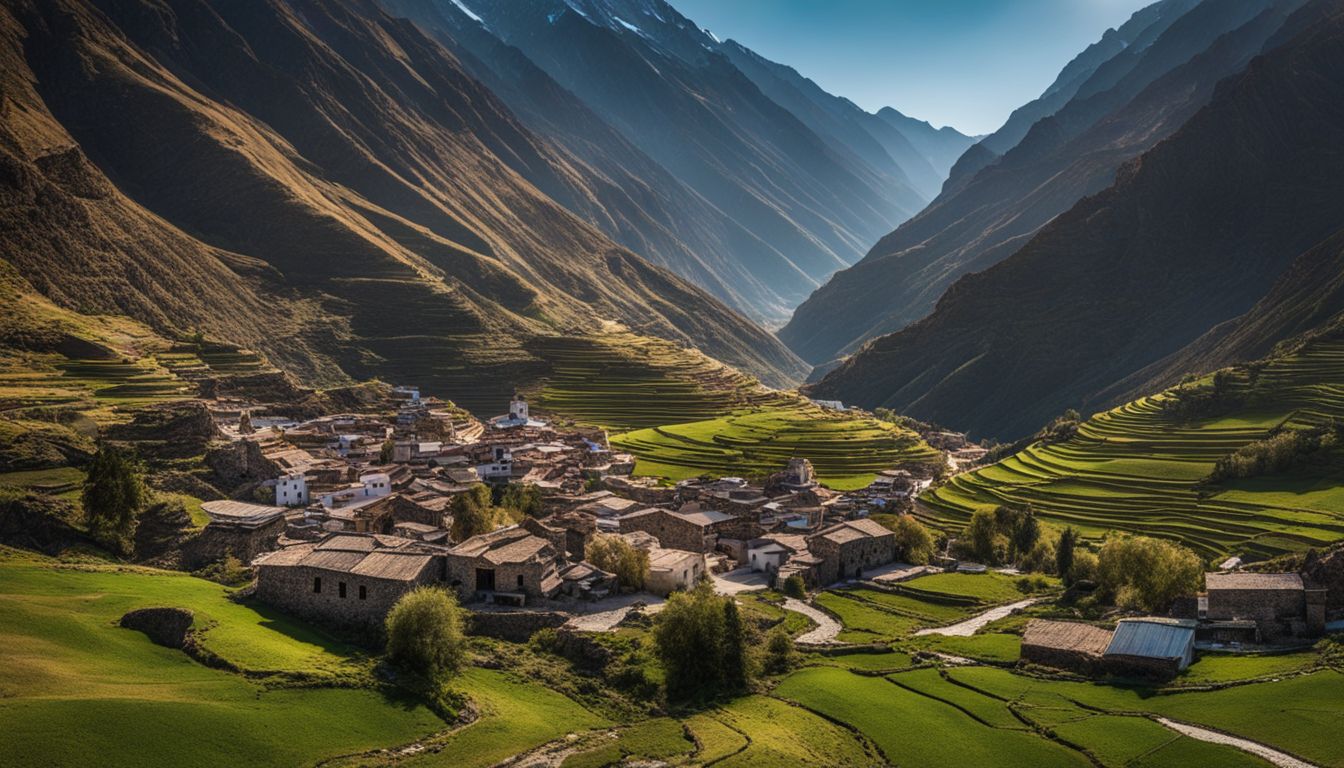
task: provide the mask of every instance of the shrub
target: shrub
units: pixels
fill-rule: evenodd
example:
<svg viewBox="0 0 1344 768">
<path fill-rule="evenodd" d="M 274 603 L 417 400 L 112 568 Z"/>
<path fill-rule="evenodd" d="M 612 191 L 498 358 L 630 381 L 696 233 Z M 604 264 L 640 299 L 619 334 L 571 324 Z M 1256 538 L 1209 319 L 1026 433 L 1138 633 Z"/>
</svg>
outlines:
<svg viewBox="0 0 1344 768">
<path fill-rule="evenodd" d="M 964 543 L 961 550 L 983 563 L 994 565 L 1012 562 L 1032 550 L 1040 536 L 1040 526 L 1030 505 L 1023 507 L 999 506 L 993 509 L 977 509 L 963 532 Z"/>
<path fill-rule="evenodd" d="M 766 644 L 765 651 L 764 671 L 768 674 L 777 675 L 789 671 L 796 663 L 796 653 L 793 640 L 782 626 L 778 626 L 769 633 Z"/>
<path fill-rule="evenodd" d="M 1093 553 L 1087 550 L 1075 551 L 1069 574 L 1071 584 L 1085 581 L 1094 583 L 1098 580 L 1099 566 L 1099 558 Z"/>
<path fill-rule="evenodd" d="M 888 526 L 894 531 L 896 540 L 896 560 L 918 565 L 928 564 L 935 552 L 935 542 L 928 529 L 909 514 L 901 514 Z"/>
<path fill-rule="evenodd" d="M 782 590 L 785 595 L 797 599 L 804 599 L 806 596 L 806 586 L 801 574 L 795 573 L 784 579 Z"/>
<path fill-rule="evenodd" d="M 489 488 L 481 483 L 473 486 L 466 492 L 455 496 L 450 507 L 452 518 L 451 534 L 454 541 L 460 542 L 475 536 L 490 532 L 500 526 L 518 522 L 520 515 L 518 511 L 505 507 L 496 507 L 492 505 L 492 494 Z"/>
<path fill-rule="evenodd" d="M 208 565 L 197 571 L 195 575 L 226 586 L 239 586 L 249 583 L 252 578 L 252 570 L 229 551 L 222 560 Z"/>
<path fill-rule="evenodd" d="M 1039 573 L 1057 573 L 1057 539 L 1041 537 L 1022 557 L 1019 563 L 1019 568 L 1024 571 Z"/>
<path fill-rule="evenodd" d="M 534 484 L 511 484 L 504 487 L 500 495 L 498 506 L 506 508 L 528 517 L 542 517 L 542 499 L 540 489 Z"/>
<path fill-rule="evenodd" d="M 1177 597 L 1198 591 L 1202 584 L 1204 566 L 1195 553 L 1181 546 L 1152 537 L 1110 537 L 1103 546 L 1099 557 L 1098 584 L 1104 595 L 1111 598 L 1118 606 L 1154 612 L 1166 611 Z"/>
<path fill-rule="evenodd" d="M 423 586 L 410 591 L 399 599 L 386 618 L 387 652 L 391 661 L 405 668 L 419 673 L 430 679 L 438 679 L 459 669 L 464 655 L 463 611 L 452 594 L 442 588 Z"/>
<path fill-rule="evenodd" d="M 129 554 L 139 513 L 148 501 L 148 492 L 143 482 L 140 468 L 129 454 L 110 444 L 101 444 L 89 465 L 82 492 L 82 500 L 86 523 L 93 538 L 101 544 L 121 554 Z"/>
<path fill-rule="evenodd" d="M 1301 430 L 1287 429 L 1279 432 L 1268 438 L 1248 444 L 1234 452 L 1219 459 L 1206 481 L 1215 483 L 1230 480 L 1282 473 L 1325 460 L 1336 447 L 1344 444 L 1344 429 L 1336 423 L 1326 427 Z"/>
<path fill-rule="evenodd" d="M 588 561 L 602 570 L 615 574 L 621 587 L 635 591 L 643 588 L 649 572 L 649 557 L 646 551 L 636 548 L 620 535 L 597 533 L 588 543 L 585 556 Z"/>
</svg>

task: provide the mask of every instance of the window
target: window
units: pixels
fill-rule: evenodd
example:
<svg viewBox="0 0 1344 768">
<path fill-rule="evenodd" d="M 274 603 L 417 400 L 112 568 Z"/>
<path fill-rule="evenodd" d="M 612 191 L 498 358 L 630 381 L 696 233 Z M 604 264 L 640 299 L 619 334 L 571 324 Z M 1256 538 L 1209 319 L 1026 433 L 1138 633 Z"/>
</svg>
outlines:
<svg viewBox="0 0 1344 768">
<path fill-rule="evenodd" d="M 518 589 L 522 589 L 524 585 L 524 575 L 519 574 L 516 579 Z"/>
<path fill-rule="evenodd" d="M 313 584 L 313 593 L 321 593 L 321 577 L 315 577 Z"/>
<path fill-rule="evenodd" d="M 365 585 L 360 585 L 358 591 L 358 596 L 361 601 L 367 598 L 367 589 Z"/>
<path fill-rule="evenodd" d="M 338 597 L 344 599 L 346 596 L 346 582 L 338 582 Z"/>
</svg>

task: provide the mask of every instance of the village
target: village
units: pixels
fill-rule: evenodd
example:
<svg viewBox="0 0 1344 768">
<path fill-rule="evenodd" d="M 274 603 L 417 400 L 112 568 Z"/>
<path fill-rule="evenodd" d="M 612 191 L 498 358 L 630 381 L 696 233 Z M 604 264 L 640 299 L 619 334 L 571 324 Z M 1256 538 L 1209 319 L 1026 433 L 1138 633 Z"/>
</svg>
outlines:
<svg viewBox="0 0 1344 768">
<path fill-rule="evenodd" d="M 256 598 L 293 615 L 334 629 L 377 634 L 393 605 L 414 588 L 432 584 L 449 590 L 473 613 L 472 632 L 520 641 L 547 627 L 609 630 L 633 610 L 656 611 L 666 596 L 708 578 L 719 593 L 728 596 L 798 583 L 807 591 L 849 586 L 899 591 L 901 581 L 934 572 L 986 573 L 986 565 L 952 557 L 947 544 L 923 566 L 900 562 L 896 533 L 871 515 L 909 513 L 919 493 L 933 482 L 927 466 L 892 467 L 861 489 L 840 494 L 819 484 L 807 457 L 796 457 L 764 479 L 702 477 L 673 484 L 634 476 L 635 457 L 612 450 L 602 429 L 552 423 L 532 411 L 525 395 L 514 395 L 506 413 L 483 422 L 409 387 L 396 387 L 396 416 L 337 414 L 300 422 L 274 417 L 244 403 L 215 401 L 210 409 L 238 460 L 264 466 L 273 475 L 252 486 L 249 499 L 204 502 L 210 522 L 183 555 L 188 566 L 232 556 L 254 567 Z M 1193 663 L 1198 648 L 1229 651 L 1301 647 L 1326 633 L 1328 592 L 1295 573 L 1242 573 L 1235 558 L 1204 577 L 1205 591 L 1182 596 L 1160 615 L 1119 615 L 1110 629 L 1093 622 L 1032 618 L 1021 633 L 1021 662 L 1084 676 L 1171 679 Z M 634 585 L 589 557 L 600 539 L 643 553 L 648 567 Z M 833 644 L 841 624 L 815 605 L 792 599 L 788 605 L 822 624 L 798 643 Z M 984 453 L 954 433 L 936 433 L 952 470 Z M 475 514 L 500 498 L 513 500 L 508 515 Z"/>
</svg>

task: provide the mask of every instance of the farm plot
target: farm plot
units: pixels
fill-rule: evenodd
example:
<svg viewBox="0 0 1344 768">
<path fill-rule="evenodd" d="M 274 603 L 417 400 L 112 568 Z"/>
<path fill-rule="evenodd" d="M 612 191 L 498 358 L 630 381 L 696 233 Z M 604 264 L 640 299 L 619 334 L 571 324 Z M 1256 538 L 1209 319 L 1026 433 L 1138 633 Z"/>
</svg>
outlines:
<svg viewBox="0 0 1344 768">
<path fill-rule="evenodd" d="M 879 471 L 904 463 L 937 461 L 938 454 L 910 430 L 869 417 L 829 411 L 798 399 L 707 420 L 678 423 L 625 433 L 612 438 L 612 445 L 637 456 L 636 474 L 658 476 L 679 480 L 704 474 L 745 476 L 780 471 L 791 457 L 803 457 L 811 460 L 821 481 L 836 489 L 851 489 L 868 485 Z"/>
<path fill-rule="evenodd" d="M 993 466 L 963 474 L 921 497 L 917 513 L 924 521 L 946 530 L 959 529 L 977 508 L 1006 504 L 1031 504 L 1040 516 L 1060 525 L 1072 525 L 1094 540 L 1115 529 L 1176 539 L 1208 558 L 1236 554 L 1260 558 L 1330 543 L 1344 537 L 1344 476 L 1268 476 L 1216 486 L 1200 485 L 1220 458 L 1269 435 L 1274 429 L 1316 426 L 1344 416 L 1344 342 L 1324 340 L 1231 376 L 1232 412 L 1195 420 L 1180 420 L 1169 406 L 1179 395 L 1175 389 L 1094 415 L 1068 441 L 1052 444 L 1037 443 Z"/>
</svg>

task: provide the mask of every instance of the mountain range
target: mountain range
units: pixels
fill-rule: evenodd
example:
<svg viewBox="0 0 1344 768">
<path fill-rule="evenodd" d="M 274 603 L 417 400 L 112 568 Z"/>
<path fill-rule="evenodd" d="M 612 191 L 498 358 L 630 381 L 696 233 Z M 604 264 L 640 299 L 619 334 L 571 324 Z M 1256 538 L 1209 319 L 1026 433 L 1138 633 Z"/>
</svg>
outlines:
<svg viewBox="0 0 1344 768">
<path fill-rule="evenodd" d="M 1276 343 L 1323 323 L 1339 310 L 1344 199 L 1344 81 L 1344 9 L 1336 0 L 1310 3 L 1203 2 L 1173 21 L 1117 83 L 1124 84 L 1141 71 L 1158 75 L 1124 105 L 1081 131 L 1087 105 L 1065 110 L 1034 125 L 1017 146 L 976 174 L 957 197 L 988 183 L 1019 156 L 1038 153 L 1038 137 L 1075 136 L 1062 146 L 1091 146 L 1111 151 L 1115 180 L 1017 239 L 997 260 L 977 250 L 980 270 L 953 281 L 930 315 L 894 333 L 873 339 L 813 387 L 814 395 L 894 408 L 987 436 L 1014 437 L 1027 433 L 1067 407 L 1095 409 L 1234 361 L 1257 358 Z M 1041 189 L 1086 190 L 1109 174 L 1085 154 L 1068 166 L 1045 165 L 1055 179 Z M 1149 60 L 1178 61 L 1172 39 L 1204 44 L 1204 50 L 1165 70 Z M 914 220 L 887 240 L 909 237 Z M 1074 181 L 1089 171 L 1093 182 Z M 937 201 L 921 217 L 936 214 Z"/>
</svg>

